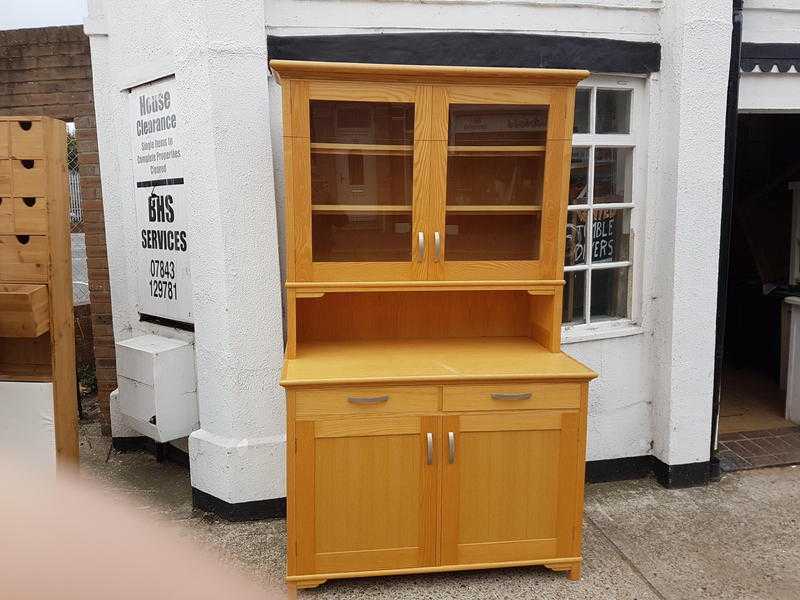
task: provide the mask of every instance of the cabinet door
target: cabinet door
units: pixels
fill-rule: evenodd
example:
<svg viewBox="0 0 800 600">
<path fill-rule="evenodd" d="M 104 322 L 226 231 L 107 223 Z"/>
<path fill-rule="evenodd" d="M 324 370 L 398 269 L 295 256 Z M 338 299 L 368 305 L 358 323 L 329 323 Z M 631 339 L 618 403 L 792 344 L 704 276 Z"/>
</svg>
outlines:
<svg viewBox="0 0 800 600">
<path fill-rule="evenodd" d="M 295 506 L 297 574 L 350 572 L 430 566 L 435 564 L 436 539 L 437 459 L 435 448 L 439 438 L 437 417 L 403 416 L 372 416 L 296 422 Z"/>
<path fill-rule="evenodd" d="M 532 411 L 500 414 L 479 414 L 445 417 L 442 431 L 444 440 L 443 467 L 441 564 L 447 565 L 514 562 L 579 555 L 579 537 L 575 532 L 579 501 L 578 416 L 577 411 Z"/>
<path fill-rule="evenodd" d="M 289 204 L 295 228 L 289 233 L 295 249 L 294 273 L 289 275 L 298 281 L 364 281 L 377 280 L 400 281 L 426 278 L 425 267 L 430 249 L 422 223 L 430 190 L 420 178 L 423 170 L 419 164 L 429 162 L 429 149 L 426 141 L 430 111 L 422 100 L 430 93 L 430 87 L 410 84 L 314 81 L 292 81 L 289 92 L 291 100 L 286 147 L 291 165 L 287 187 L 292 200 Z"/>
<path fill-rule="evenodd" d="M 566 88 L 531 88 L 461 86 L 447 88 L 448 136 L 444 217 L 441 226 L 445 278 L 452 280 L 522 279 L 560 279 L 563 256 L 565 217 L 571 134 L 573 91 Z"/>
</svg>

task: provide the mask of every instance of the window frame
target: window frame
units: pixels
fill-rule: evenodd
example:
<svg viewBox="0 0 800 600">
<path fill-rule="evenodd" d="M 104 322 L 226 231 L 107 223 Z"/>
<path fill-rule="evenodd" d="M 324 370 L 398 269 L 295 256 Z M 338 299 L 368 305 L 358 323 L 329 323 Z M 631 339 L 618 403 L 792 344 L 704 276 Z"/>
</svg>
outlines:
<svg viewBox="0 0 800 600">
<path fill-rule="evenodd" d="M 572 140 L 572 148 L 586 148 L 591 151 L 587 176 L 587 204 L 568 205 L 568 212 L 587 210 L 587 246 L 589 248 L 594 209 L 630 209 L 629 260 L 595 264 L 591 263 L 591 252 L 587 251 L 585 264 L 564 266 L 565 273 L 582 271 L 586 273 L 584 289 L 584 320 L 580 323 L 562 323 L 562 343 L 568 343 L 610 337 L 617 337 L 642 333 L 641 321 L 642 246 L 644 237 L 636 234 L 644 230 L 647 171 L 647 141 L 648 137 L 647 116 L 646 78 L 642 76 L 619 75 L 593 75 L 580 83 L 578 87 L 591 89 L 589 113 L 589 133 L 574 133 Z M 630 202 L 594 204 L 594 178 L 595 152 L 596 148 L 629 148 L 632 153 Z M 591 320 L 591 272 L 611 268 L 628 268 L 627 318 L 608 318 L 595 321 Z M 596 98 L 598 89 L 603 90 L 631 90 L 630 126 L 628 134 L 594 134 L 596 123 Z"/>
</svg>

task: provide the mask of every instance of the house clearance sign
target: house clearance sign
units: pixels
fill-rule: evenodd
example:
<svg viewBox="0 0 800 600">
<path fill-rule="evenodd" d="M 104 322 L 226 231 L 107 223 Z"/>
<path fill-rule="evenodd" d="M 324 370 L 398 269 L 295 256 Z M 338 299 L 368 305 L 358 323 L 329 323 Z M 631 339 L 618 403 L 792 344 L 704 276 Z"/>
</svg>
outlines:
<svg viewBox="0 0 800 600">
<path fill-rule="evenodd" d="M 191 284 L 188 250 L 190 241 L 187 232 L 189 205 L 184 185 L 183 158 L 185 150 L 182 146 L 183 115 L 176 97 L 174 77 L 164 79 L 130 89 L 130 113 L 132 130 L 134 170 L 134 196 L 137 218 L 137 281 L 138 307 L 140 314 L 192 323 Z"/>
</svg>

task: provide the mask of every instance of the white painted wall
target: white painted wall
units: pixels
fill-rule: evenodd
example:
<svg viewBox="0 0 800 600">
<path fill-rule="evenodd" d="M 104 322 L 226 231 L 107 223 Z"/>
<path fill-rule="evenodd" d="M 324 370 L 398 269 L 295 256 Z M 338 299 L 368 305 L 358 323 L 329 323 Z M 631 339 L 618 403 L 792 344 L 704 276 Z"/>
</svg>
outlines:
<svg viewBox="0 0 800 600">
<path fill-rule="evenodd" d="M 796 113 L 800 112 L 800 73 L 768 73 L 746 72 L 741 74 L 738 103 L 740 112 L 747 113 Z"/>
<path fill-rule="evenodd" d="M 742 42 L 761 43 L 800 43 L 800 4 L 795 0 L 748 0 L 744 5 Z M 739 112 L 778 112 L 793 113 L 800 112 L 800 73 L 776 73 L 744 72 L 741 76 L 739 94 Z"/>
<path fill-rule="evenodd" d="M 281 302 L 266 80 L 266 44 L 262 2 L 256 0 L 158 1 L 91 0 L 86 29 L 91 41 L 115 335 L 117 341 L 149 333 L 195 341 L 200 427 L 189 441 L 192 486 L 232 504 L 285 496 L 284 464 L 285 442 L 284 395 L 278 384 L 282 353 Z M 192 151 L 184 158 L 187 190 L 193 204 L 189 229 L 196 335 L 140 322 L 136 310 L 135 249 L 138 242 L 132 192 L 131 146 L 127 87 L 174 73 L 186 120 L 185 146 Z M 135 435 L 114 417 L 114 435 Z M 113 406 L 126 401 L 120 395 Z"/>
<path fill-rule="evenodd" d="M 745 0 L 743 10 L 743 23 L 742 38 L 744 42 L 763 43 L 800 43 L 800 8 L 796 0 Z"/>
<path fill-rule="evenodd" d="M 662 0 L 445 0 L 433 3 L 421 3 L 416 0 L 386 0 L 378 2 L 313 0 L 268 0 L 264 2 L 265 18 L 269 33 L 280 35 L 421 31 L 497 31 L 586 36 L 647 41 L 657 39 L 659 32 L 659 10 L 663 4 Z"/>
<path fill-rule="evenodd" d="M 193 485 L 230 502 L 277 497 L 283 492 L 283 397 L 277 386 L 282 341 L 275 207 L 283 214 L 280 89 L 266 71 L 265 34 L 282 35 L 451 30 L 509 31 L 577 35 L 661 42 L 664 56 L 662 70 L 645 81 L 646 116 L 642 136 L 644 198 L 638 198 L 634 322 L 621 329 L 599 327 L 564 347 L 601 374 L 590 390 L 589 460 L 654 454 L 671 465 L 708 460 L 709 448 L 725 96 L 730 28 L 730 5 L 724 0 L 690 3 L 649 0 L 444 0 L 434 3 L 398 0 L 380 2 L 312 0 L 225 0 L 218 2 L 91 0 L 86 30 L 91 36 L 116 339 L 149 333 L 191 339 L 196 336 L 140 323 L 135 312 L 131 172 L 125 87 L 175 72 L 192 119 L 192 156 L 185 159 L 187 178 L 196 206 L 191 232 L 207 243 L 192 259 L 201 430 L 190 441 Z"/>
</svg>

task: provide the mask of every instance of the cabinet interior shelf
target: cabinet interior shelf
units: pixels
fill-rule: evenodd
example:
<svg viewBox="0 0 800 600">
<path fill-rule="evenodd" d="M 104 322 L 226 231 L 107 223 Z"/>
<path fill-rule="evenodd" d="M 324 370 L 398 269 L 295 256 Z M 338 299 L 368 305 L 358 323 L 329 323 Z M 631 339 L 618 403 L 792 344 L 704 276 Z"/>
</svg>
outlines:
<svg viewBox="0 0 800 600">
<path fill-rule="evenodd" d="M 464 214 L 528 214 L 541 212 L 542 206 L 518 205 L 447 205 L 446 210 L 449 213 Z"/>
<path fill-rule="evenodd" d="M 363 204 L 312 204 L 313 213 L 322 214 L 349 213 L 376 213 L 399 214 L 412 211 L 412 205 L 385 205 Z M 528 214 L 541 212 L 542 206 L 518 205 L 448 205 L 446 209 L 448 213 L 463 214 Z"/>
<path fill-rule="evenodd" d="M 335 143 L 311 143 L 310 147 L 313 154 L 317 154 L 376 155 L 401 156 L 406 155 L 410 156 L 413 152 L 413 146 L 401 144 L 357 144 Z"/>
<path fill-rule="evenodd" d="M 340 154 L 406 156 L 413 155 L 413 144 L 371 144 L 327 143 L 310 143 L 311 154 Z M 545 153 L 546 149 L 544 145 L 477 145 L 473 146 L 449 145 L 447 149 L 450 156 L 470 156 L 475 157 L 498 156 L 524 156 L 541 155 Z"/>
<path fill-rule="evenodd" d="M 472 146 L 451 145 L 447 147 L 449 156 L 471 156 L 475 157 L 498 156 L 527 156 L 544 154 L 546 146 L 530 146 L 498 145 L 491 146 L 487 145 L 483 146 L 478 145 Z"/>
<path fill-rule="evenodd" d="M 411 205 L 391 205 L 347 204 L 312 204 L 312 210 L 316 213 L 389 213 L 401 213 L 410 212 L 412 209 Z"/>
</svg>

